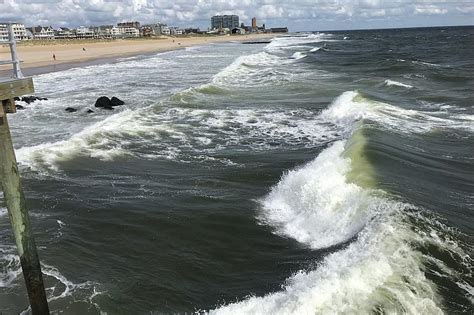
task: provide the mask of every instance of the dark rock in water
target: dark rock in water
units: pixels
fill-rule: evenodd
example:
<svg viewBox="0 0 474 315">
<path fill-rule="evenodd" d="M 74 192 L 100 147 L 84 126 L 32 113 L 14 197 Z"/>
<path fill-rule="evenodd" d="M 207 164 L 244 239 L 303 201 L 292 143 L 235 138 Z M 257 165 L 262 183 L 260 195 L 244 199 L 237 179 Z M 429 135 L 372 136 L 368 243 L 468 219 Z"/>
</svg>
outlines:
<svg viewBox="0 0 474 315">
<path fill-rule="evenodd" d="M 96 100 L 95 107 L 107 108 L 112 109 L 112 107 L 111 100 L 106 96 L 101 96 Z"/>
<path fill-rule="evenodd" d="M 29 104 L 35 101 L 36 99 L 36 97 L 32 96 L 25 96 L 21 98 L 21 102 L 22 101 L 26 103 Z"/>
<path fill-rule="evenodd" d="M 121 100 L 114 96 L 110 99 L 111 105 L 112 106 L 118 106 L 126 104 Z"/>
<path fill-rule="evenodd" d="M 64 110 L 67 112 L 77 112 L 77 109 L 76 108 L 68 107 Z"/>
<path fill-rule="evenodd" d="M 47 98 L 32 96 L 25 96 L 21 98 L 21 102 L 22 101 L 28 104 L 29 104 L 36 101 L 37 100 L 48 100 Z M 20 98 L 16 99 L 14 99 L 20 101 Z"/>
<path fill-rule="evenodd" d="M 106 107 L 102 107 L 102 109 L 111 110 L 115 109 L 114 108 L 110 106 Z"/>
<path fill-rule="evenodd" d="M 14 97 L 15 102 L 16 101 L 20 101 L 21 99 L 20 98 L 16 96 L 17 97 Z"/>
<path fill-rule="evenodd" d="M 19 110 L 23 110 L 26 108 L 24 106 L 20 105 L 15 105 L 16 109 Z"/>
<path fill-rule="evenodd" d="M 88 113 L 93 113 L 95 112 L 91 109 L 89 109 L 85 112 Z"/>
</svg>

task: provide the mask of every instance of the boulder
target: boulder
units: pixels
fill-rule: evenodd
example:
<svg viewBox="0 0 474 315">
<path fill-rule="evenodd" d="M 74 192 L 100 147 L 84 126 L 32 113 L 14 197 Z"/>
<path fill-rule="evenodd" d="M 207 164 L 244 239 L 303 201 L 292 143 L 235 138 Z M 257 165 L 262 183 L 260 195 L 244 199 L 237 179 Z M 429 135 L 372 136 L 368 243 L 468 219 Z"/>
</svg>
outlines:
<svg viewBox="0 0 474 315">
<path fill-rule="evenodd" d="M 17 97 L 14 97 L 15 102 L 16 101 L 20 101 L 21 99 L 20 98 L 16 96 Z"/>
<path fill-rule="evenodd" d="M 67 112 L 77 112 L 77 109 L 76 108 L 68 107 L 64 110 Z"/>
<path fill-rule="evenodd" d="M 95 107 L 105 108 L 109 109 L 113 109 L 112 108 L 111 100 L 106 96 L 102 96 L 98 98 L 95 103 Z"/>
<path fill-rule="evenodd" d="M 89 108 L 90 109 L 87 109 L 86 113 L 94 113 L 94 111 L 93 110 Z"/>
<path fill-rule="evenodd" d="M 26 103 L 29 104 L 35 101 L 36 99 L 36 97 L 32 96 L 25 96 L 21 98 L 21 102 L 22 101 Z"/>
<path fill-rule="evenodd" d="M 24 106 L 20 105 L 15 105 L 16 109 L 19 110 L 23 110 L 26 108 Z"/>
<path fill-rule="evenodd" d="M 126 104 L 121 100 L 114 96 L 110 99 L 111 106 L 118 106 Z"/>
<path fill-rule="evenodd" d="M 36 101 L 37 100 L 49 100 L 46 98 L 34 96 L 25 96 L 21 98 L 21 102 L 22 101 L 28 104 L 29 104 Z M 20 98 L 16 99 L 14 99 L 20 101 Z"/>
</svg>

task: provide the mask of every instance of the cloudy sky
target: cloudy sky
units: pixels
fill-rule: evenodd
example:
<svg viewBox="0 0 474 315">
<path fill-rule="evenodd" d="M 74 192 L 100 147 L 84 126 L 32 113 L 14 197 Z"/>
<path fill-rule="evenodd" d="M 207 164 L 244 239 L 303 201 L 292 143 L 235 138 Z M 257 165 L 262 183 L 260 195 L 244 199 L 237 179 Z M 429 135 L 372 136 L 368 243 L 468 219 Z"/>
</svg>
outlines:
<svg viewBox="0 0 474 315">
<path fill-rule="evenodd" d="M 236 14 L 240 16 L 240 21 L 249 24 L 252 17 L 257 17 L 258 24 L 266 23 L 266 27 L 289 26 L 290 31 L 378 28 L 445 25 L 474 25 L 474 0 L 176 0 L 172 1 L 166 0 L 0 0 L 0 21 L 19 21 L 29 26 L 36 25 L 68 26 L 72 27 L 115 23 L 130 20 L 137 20 L 143 23 L 153 23 L 160 22 L 178 26 L 196 26 L 206 29 L 209 25 L 210 16 L 217 14 Z"/>
</svg>

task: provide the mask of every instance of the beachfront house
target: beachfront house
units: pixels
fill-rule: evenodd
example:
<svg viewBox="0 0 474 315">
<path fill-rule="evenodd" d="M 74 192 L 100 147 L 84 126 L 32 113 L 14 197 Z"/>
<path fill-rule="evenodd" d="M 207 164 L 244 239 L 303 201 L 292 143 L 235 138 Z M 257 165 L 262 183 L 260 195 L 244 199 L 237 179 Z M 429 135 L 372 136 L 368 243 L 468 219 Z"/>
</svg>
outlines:
<svg viewBox="0 0 474 315">
<path fill-rule="evenodd" d="M 72 39 L 76 38 L 76 32 L 73 30 L 66 27 L 61 27 L 54 31 L 55 37 L 55 39 Z"/>
<path fill-rule="evenodd" d="M 140 31 L 143 37 L 150 37 L 155 36 L 155 32 L 153 26 L 151 25 L 142 25 Z"/>
<path fill-rule="evenodd" d="M 81 39 L 91 39 L 95 37 L 95 34 L 93 30 L 88 27 L 80 26 L 80 27 L 76 29 L 76 38 Z"/>
<path fill-rule="evenodd" d="M 169 27 L 165 24 L 162 24 L 160 28 L 161 30 L 161 35 L 169 36 L 171 35 L 171 31 Z"/>
<path fill-rule="evenodd" d="M 113 25 L 102 25 L 98 26 L 94 26 L 90 27 L 94 34 L 94 38 L 101 39 L 111 39 L 112 37 L 112 33 Z"/>
<path fill-rule="evenodd" d="M 15 40 L 20 41 L 29 39 L 24 24 L 18 23 L 11 23 L 12 25 Z M 0 42 L 4 42 L 8 41 L 9 37 L 8 36 L 8 24 L 6 23 L 0 23 Z"/>
<path fill-rule="evenodd" d="M 139 37 L 140 37 L 140 23 L 138 22 L 123 22 L 117 24 L 117 27 L 112 28 L 112 36 L 118 38 Z"/>
<path fill-rule="evenodd" d="M 178 28 L 179 27 L 169 27 L 170 33 L 170 35 L 174 36 L 178 35 L 182 35 L 183 34 L 183 30 Z"/>
<path fill-rule="evenodd" d="M 44 26 L 38 26 L 34 27 L 28 28 L 32 35 L 34 40 L 54 40 L 55 36 L 53 28 L 50 26 L 42 27 Z"/>
</svg>

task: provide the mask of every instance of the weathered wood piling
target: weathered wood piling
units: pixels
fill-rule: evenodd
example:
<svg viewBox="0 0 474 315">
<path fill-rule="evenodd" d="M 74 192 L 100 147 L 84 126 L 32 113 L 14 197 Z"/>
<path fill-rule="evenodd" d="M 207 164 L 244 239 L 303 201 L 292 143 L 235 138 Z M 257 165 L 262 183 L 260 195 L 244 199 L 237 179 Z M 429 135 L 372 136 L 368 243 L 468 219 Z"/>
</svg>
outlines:
<svg viewBox="0 0 474 315">
<path fill-rule="evenodd" d="M 4 201 L 7 207 L 24 277 L 32 313 L 35 315 L 40 315 L 49 314 L 49 310 L 43 280 L 40 263 L 26 205 L 24 193 L 22 188 L 16 159 L 11 137 L 7 116 L 7 114 L 16 112 L 14 97 L 34 93 L 33 78 L 24 78 L 20 69 L 20 62 L 16 53 L 16 47 L 13 32 L 10 25 L 9 30 L 9 42 L 11 50 L 12 62 L 2 62 L 13 64 L 13 78 L 0 82 L 0 179 L 1 185 L 4 195 Z"/>
</svg>

